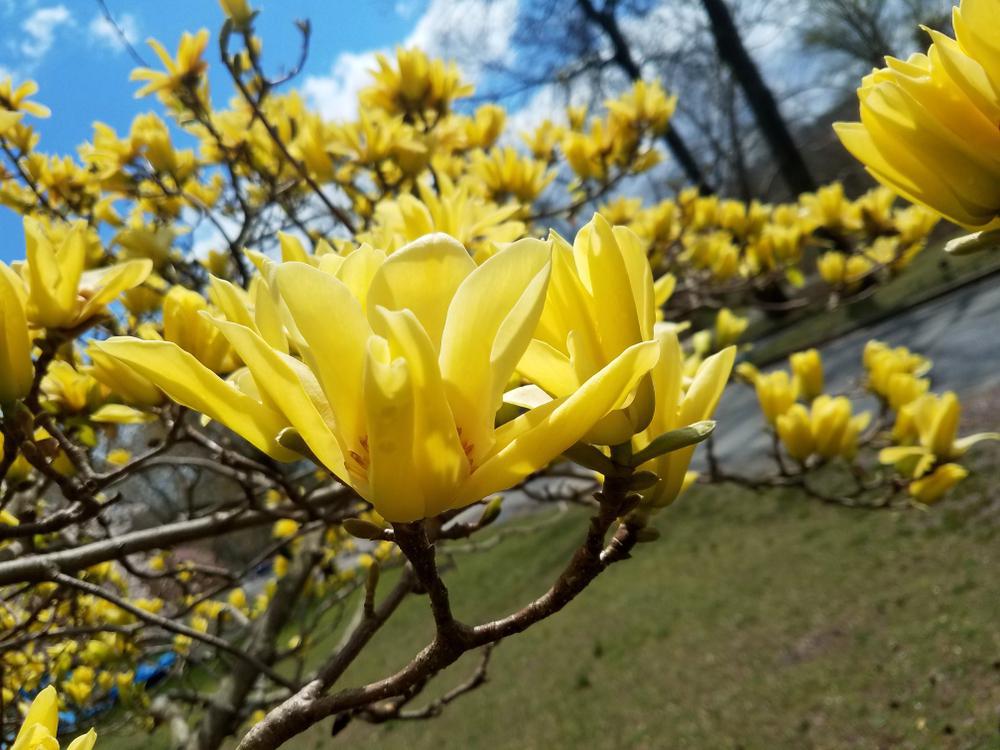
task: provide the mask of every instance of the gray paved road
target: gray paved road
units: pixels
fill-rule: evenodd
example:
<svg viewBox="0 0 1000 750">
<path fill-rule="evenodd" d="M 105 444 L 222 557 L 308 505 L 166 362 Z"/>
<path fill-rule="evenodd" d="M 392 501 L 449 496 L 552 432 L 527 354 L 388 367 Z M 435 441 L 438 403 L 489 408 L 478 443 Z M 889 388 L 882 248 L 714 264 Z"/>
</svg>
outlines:
<svg viewBox="0 0 1000 750">
<path fill-rule="evenodd" d="M 894 346 L 905 345 L 933 360 L 932 388 L 938 391 L 953 390 L 962 396 L 984 389 L 1000 386 L 1000 277 L 993 275 L 881 322 L 857 330 L 821 348 L 829 390 L 840 392 L 848 391 L 861 371 L 861 352 L 868 339 L 880 339 Z M 736 459 L 744 469 L 747 461 L 755 462 L 761 459 L 767 450 L 768 442 L 761 431 L 763 423 L 752 389 L 743 387 L 729 387 L 718 410 L 717 451 L 721 459 Z M 787 367 L 786 361 L 775 366 Z"/>
</svg>

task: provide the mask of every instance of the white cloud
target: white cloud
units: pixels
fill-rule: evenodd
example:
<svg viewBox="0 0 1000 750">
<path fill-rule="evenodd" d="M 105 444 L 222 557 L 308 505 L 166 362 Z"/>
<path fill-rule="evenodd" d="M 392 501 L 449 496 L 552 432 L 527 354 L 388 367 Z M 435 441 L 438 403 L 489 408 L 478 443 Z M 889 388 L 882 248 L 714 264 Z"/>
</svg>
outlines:
<svg viewBox="0 0 1000 750">
<path fill-rule="evenodd" d="M 425 11 L 401 46 L 421 48 L 432 56 L 445 57 L 457 56 L 466 61 L 476 60 L 476 65 L 464 64 L 463 75 L 474 83 L 481 80 L 489 64 L 504 61 L 511 52 L 510 46 L 516 19 L 518 0 L 430 0 Z M 388 53 L 384 48 L 359 52 L 341 52 L 333 62 L 329 74 L 322 76 L 308 76 L 303 83 L 303 91 L 312 104 L 327 118 L 342 119 L 354 117 L 357 113 L 357 93 L 370 82 L 370 71 L 376 67 L 375 57 L 379 52 Z M 398 13 L 412 6 L 405 2 L 396 5 Z"/>
<path fill-rule="evenodd" d="M 359 53 L 347 52 L 340 53 L 333 63 L 329 75 L 323 76 L 309 76 L 303 81 L 302 92 L 326 119 L 350 119 L 356 116 L 358 107 L 357 94 L 370 81 L 370 71 L 376 67 L 375 51 Z"/>
<path fill-rule="evenodd" d="M 510 43 L 515 29 L 518 9 L 518 0 L 432 0 L 405 42 L 405 46 L 419 47 L 432 55 L 445 57 L 458 54 L 465 60 L 476 59 L 477 69 L 465 69 L 464 73 L 474 81 L 481 76 L 486 64 L 505 60 L 511 53 Z"/>
<path fill-rule="evenodd" d="M 55 41 L 56 32 L 63 26 L 72 25 L 73 21 L 72 14 L 66 6 L 61 4 L 56 6 L 43 7 L 36 10 L 22 23 L 21 27 L 27 38 L 20 43 L 20 51 L 30 62 L 37 63 L 48 53 Z"/>
<path fill-rule="evenodd" d="M 418 0 L 397 0 L 394 5 L 394 11 L 400 18 L 409 19 L 415 16 L 419 9 L 420 4 Z"/>
<path fill-rule="evenodd" d="M 126 48 L 122 40 L 119 31 L 123 34 L 130 44 L 134 45 L 138 42 L 140 35 L 138 22 L 134 14 L 124 13 L 114 19 L 119 29 L 101 13 L 97 13 L 91 20 L 87 28 L 89 42 L 115 52 L 122 52 Z"/>
</svg>

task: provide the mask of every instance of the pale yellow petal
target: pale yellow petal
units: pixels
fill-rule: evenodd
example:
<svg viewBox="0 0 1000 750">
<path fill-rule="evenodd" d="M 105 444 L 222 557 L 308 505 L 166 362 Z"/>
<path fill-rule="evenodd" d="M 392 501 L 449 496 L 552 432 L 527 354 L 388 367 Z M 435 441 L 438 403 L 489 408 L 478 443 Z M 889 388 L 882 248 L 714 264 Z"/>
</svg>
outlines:
<svg viewBox="0 0 1000 750">
<path fill-rule="evenodd" d="M 527 347 L 542 310 L 550 267 L 548 243 L 528 239 L 515 242 L 498 252 L 473 271 L 460 285 L 449 308 L 442 338 L 440 361 L 456 423 L 463 431 L 463 440 L 469 445 L 474 465 L 490 448 L 495 414 L 501 403 L 504 388 Z"/>
<path fill-rule="evenodd" d="M 581 386 L 575 393 L 534 409 L 497 429 L 495 450 L 473 473 L 457 495 L 456 508 L 477 501 L 495 492 L 509 488 L 531 473 L 543 467 L 578 441 L 604 416 L 621 404 L 656 363 L 660 353 L 656 342 L 643 342 L 627 349 L 611 363 Z"/>
<path fill-rule="evenodd" d="M 277 269 L 276 278 L 280 294 L 307 345 L 302 354 L 321 384 L 333 411 L 335 421 L 347 444 L 356 446 L 364 435 L 364 422 L 362 389 L 365 353 L 371 330 L 360 304 L 343 283 L 329 274 L 301 263 L 286 263 Z"/>
<path fill-rule="evenodd" d="M 102 348 L 107 354 L 120 360 L 160 388 L 174 401 L 206 415 L 226 426 L 266 453 L 279 460 L 295 460 L 297 456 L 278 445 L 276 439 L 280 431 L 288 426 L 288 421 L 283 416 L 228 384 L 199 362 L 195 357 L 171 342 L 159 341 L 146 341 L 125 337 L 113 337 L 102 343 Z"/>
<path fill-rule="evenodd" d="M 440 348 L 449 305 L 457 289 L 476 267 L 468 252 L 458 241 L 446 234 L 438 233 L 425 236 L 407 245 L 389 256 L 374 275 L 368 293 L 367 308 L 370 312 L 376 305 L 392 310 L 409 309 L 415 314 L 436 348 Z"/>
<path fill-rule="evenodd" d="M 317 458 L 332 472 L 343 479 L 347 480 L 343 452 L 330 426 L 323 418 L 317 406 L 307 392 L 297 373 L 286 361 L 280 352 L 270 347 L 266 341 L 254 331 L 238 324 L 211 318 L 237 352 L 253 376 L 254 381 L 261 390 L 271 408 L 284 414 L 289 424 L 296 429 Z"/>
</svg>

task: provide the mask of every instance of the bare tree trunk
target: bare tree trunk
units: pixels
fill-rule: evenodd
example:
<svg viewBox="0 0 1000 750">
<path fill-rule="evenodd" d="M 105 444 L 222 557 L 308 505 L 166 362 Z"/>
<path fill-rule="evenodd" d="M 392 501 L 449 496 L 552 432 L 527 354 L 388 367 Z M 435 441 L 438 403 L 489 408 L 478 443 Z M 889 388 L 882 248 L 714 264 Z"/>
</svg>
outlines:
<svg viewBox="0 0 1000 750">
<path fill-rule="evenodd" d="M 720 58 L 727 64 L 742 89 L 788 189 L 794 194 L 816 190 L 816 184 L 794 140 L 772 92 L 763 79 L 758 67 L 749 54 L 743 42 L 730 11 L 724 0 L 701 0 L 707 13 Z"/>
<path fill-rule="evenodd" d="M 188 737 L 187 744 L 189 750 L 217 750 L 238 727 L 240 710 L 257 683 L 260 672 L 248 663 L 238 661 L 233 663 L 211 698 L 197 731 Z M 278 653 L 277 640 L 295 610 L 294 606 L 315 566 L 322 557 L 314 546 L 310 545 L 300 551 L 286 576 L 281 580 L 265 614 L 255 624 L 246 648 L 258 659 L 269 666 L 274 663 Z"/>
<path fill-rule="evenodd" d="M 633 57 L 629 46 L 615 17 L 613 4 L 609 4 L 600 10 L 596 8 L 592 0 L 577 0 L 578 5 L 588 20 L 601 29 L 612 46 L 615 64 L 633 81 L 641 80 L 642 76 L 640 67 Z M 704 194 L 710 194 L 714 191 L 680 134 L 671 126 L 664 131 L 663 139 L 674 158 L 681 167 L 686 177 Z"/>
</svg>

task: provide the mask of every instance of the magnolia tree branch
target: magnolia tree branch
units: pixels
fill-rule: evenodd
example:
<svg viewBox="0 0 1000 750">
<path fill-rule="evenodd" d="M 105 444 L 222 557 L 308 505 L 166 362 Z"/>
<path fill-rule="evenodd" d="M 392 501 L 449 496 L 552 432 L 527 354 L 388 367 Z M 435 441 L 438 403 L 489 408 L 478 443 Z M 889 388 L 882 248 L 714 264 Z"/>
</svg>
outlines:
<svg viewBox="0 0 1000 750">
<path fill-rule="evenodd" d="M 59 551 L 26 556 L 0 563 L 0 586 L 21 583 L 42 583 L 50 580 L 59 573 L 72 573 L 108 561 L 120 559 L 128 555 L 171 547 L 178 544 L 212 537 L 245 529 L 272 524 L 277 518 L 288 517 L 295 518 L 300 514 L 292 511 L 285 513 L 261 510 L 240 509 L 218 512 L 195 519 L 166 524 Z M 355 497 L 341 488 L 337 487 L 311 499 L 308 506 L 318 512 L 333 505 L 335 512 L 326 519 L 330 523 L 336 523 L 356 513 L 357 509 L 351 501 Z"/>
<path fill-rule="evenodd" d="M 411 563 L 409 567 L 421 590 L 428 594 L 436 628 L 435 638 L 400 671 L 379 681 L 327 695 L 325 691 L 339 675 L 337 671 L 309 683 L 296 694 L 273 710 L 244 736 L 237 750 L 272 750 L 328 716 L 371 707 L 379 702 L 406 695 L 455 662 L 467 651 L 483 647 L 520 632 L 560 611 L 612 564 L 628 557 L 644 524 L 643 516 L 630 513 L 639 498 L 629 492 L 631 470 L 619 476 L 609 476 L 599 497 L 599 511 L 592 519 L 585 539 L 549 590 L 521 609 L 503 618 L 473 626 L 455 620 L 451 609 L 448 591 L 438 573 L 433 544 L 424 525 L 398 524 L 394 526 L 396 541 Z M 618 527 L 609 542 L 605 539 L 617 521 Z"/>
</svg>

